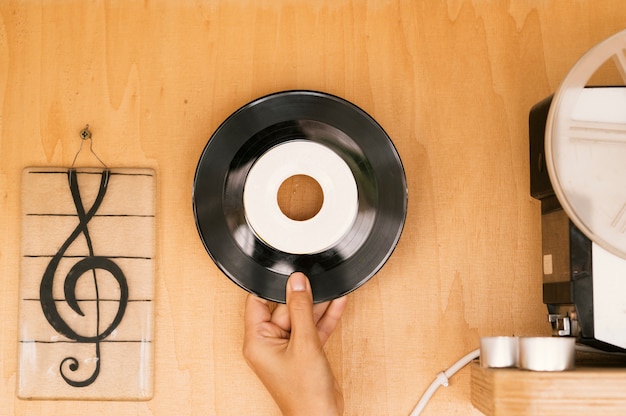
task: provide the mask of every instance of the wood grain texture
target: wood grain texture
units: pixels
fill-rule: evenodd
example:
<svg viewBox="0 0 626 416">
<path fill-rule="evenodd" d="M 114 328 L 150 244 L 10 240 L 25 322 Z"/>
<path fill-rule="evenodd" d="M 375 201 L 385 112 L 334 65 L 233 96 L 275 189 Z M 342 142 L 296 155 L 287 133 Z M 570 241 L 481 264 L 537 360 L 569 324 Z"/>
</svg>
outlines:
<svg viewBox="0 0 626 416">
<path fill-rule="evenodd" d="M 347 415 L 407 415 L 436 374 L 478 345 L 479 335 L 545 335 L 548 331 L 541 295 L 540 205 L 529 196 L 527 117 L 531 106 L 553 92 L 574 62 L 591 46 L 624 27 L 626 7 L 622 0 L 536 1 L 442 1 L 288 0 L 176 1 L 5 1 L 0 6 L 0 415 L 277 415 L 277 408 L 241 357 L 244 292 L 222 275 L 206 253 L 197 235 L 190 203 L 195 165 L 210 135 L 231 112 L 258 96 L 284 89 L 316 89 L 341 96 L 363 108 L 383 126 L 394 141 L 405 166 L 409 188 L 409 208 L 405 230 L 396 251 L 378 275 L 351 295 L 344 320 L 327 345 L 330 361 L 344 389 Z M 96 152 L 111 167 L 147 167 L 157 171 L 157 271 L 155 301 L 155 383 L 153 400 L 146 402 L 23 401 L 16 398 L 17 332 L 20 243 L 20 175 L 25 166 L 70 165 L 79 145 L 78 132 L 89 123 Z M 425 415 L 479 415 L 470 402 L 470 371 L 464 368 L 428 405 Z M 98 166 L 97 161 L 84 158 L 80 164 Z"/>
</svg>

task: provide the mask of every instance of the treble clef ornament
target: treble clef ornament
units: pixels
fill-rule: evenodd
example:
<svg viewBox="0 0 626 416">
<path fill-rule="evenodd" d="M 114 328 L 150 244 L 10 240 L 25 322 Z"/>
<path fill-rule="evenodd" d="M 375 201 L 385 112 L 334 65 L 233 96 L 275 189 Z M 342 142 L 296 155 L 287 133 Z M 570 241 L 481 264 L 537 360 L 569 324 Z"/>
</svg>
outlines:
<svg viewBox="0 0 626 416">
<path fill-rule="evenodd" d="M 77 372 L 81 364 L 75 356 L 69 356 L 63 359 L 59 366 L 60 375 L 70 385 L 76 387 L 84 387 L 93 383 L 97 378 L 100 372 L 101 360 L 101 352 L 100 343 L 116 329 L 124 316 L 129 297 L 127 280 L 120 267 L 113 261 L 107 257 L 95 255 L 88 225 L 98 210 L 105 196 L 111 173 L 107 167 L 102 171 L 98 193 L 91 207 L 86 209 L 83 204 L 78 184 L 77 172 L 73 165 L 68 171 L 68 182 L 78 219 L 78 223 L 74 229 L 52 258 L 45 271 L 40 284 L 40 304 L 45 317 L 51 326 L 60 334 L 79 343 L 87 343 L 95 345 L 95 368 L 92 374 L 85 379 L 77 380 L 69 375 L 67 370 Z M 73 311 L 81 316 L 85 315 L 79 304 L 76 292 L 77 284 L 80 278 L 85 275 L 90 276 L 95 290 L 95 331 L 89 334 L 82 334 L 71 327 L 61 314 L 57 306 L 58 300 L 53 297 L 53 287 L 59 265 L 68 249 L 82 233 L 88 249 L 88 254 L 71 267 L 64 279 L 63 286 L 64 300 Z M 98 270 L 108 272 L 115 280 L 119 287 L 119 299 L 117 312 L 111 322 L 105 327 L 101 327 L 101 300 L 98 287 Z M 91 136 L 86 127 L 81 134 L 82 140 L 89 140 Z"/>
</svg>

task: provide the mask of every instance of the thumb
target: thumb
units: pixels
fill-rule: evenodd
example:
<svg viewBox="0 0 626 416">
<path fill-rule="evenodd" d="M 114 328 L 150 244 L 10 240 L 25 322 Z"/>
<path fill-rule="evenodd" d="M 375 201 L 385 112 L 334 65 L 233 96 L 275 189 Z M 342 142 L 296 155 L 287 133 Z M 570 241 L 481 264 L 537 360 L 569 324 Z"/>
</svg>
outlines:
<svg viewBox="0 0 626 416">
<path fill-rule="evenodd" d="M 305 275 L 300 272 L 295 272 L 288 279 L 286 291 L 286 301 L 291 323 L 291 333 L 290 342 L 299 343 L 306 345 L 313 345 L 317 346 L 320 343 L 313 315 L 313 309 L 312 292 L 310 283 Z"/>
</svg>

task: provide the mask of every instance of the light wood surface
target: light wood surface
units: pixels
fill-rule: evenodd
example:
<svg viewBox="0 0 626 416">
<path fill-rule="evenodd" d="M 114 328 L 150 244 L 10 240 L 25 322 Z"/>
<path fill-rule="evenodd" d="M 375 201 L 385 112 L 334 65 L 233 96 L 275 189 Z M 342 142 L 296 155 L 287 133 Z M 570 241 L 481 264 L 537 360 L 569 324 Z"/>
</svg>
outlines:
<svg viewBox="0 0 626 416">
<path fill-rule="evenodd" d="M 626 369 L 614 366 L 607 367 L 581 366 L 572 371 L 554 372 L 535 372 L 516 369 L 501 369 L 483 368 L 475 361 L 471 366 L 472 392 L 472 403 L 486 415 L 491 416 L 555 415 L 582 416 L 597 414 L 618 416 L 626 414 Z"/>
<path fill-rule="evenodd" d="M 378 275 L 351 295 L 345 317 L 327 347 L 330 361 L 343 388 L 347 415 L 407 415 L 436 374 L 476 347 L 480 335 L 547 335 L 546 311 L 541 302 L 540 204 L 529 196 L 527 115 L 532 105 L 552 93 L 579 56 L 596 43 L 623 28 L 626 17 L 624 1 L 349 1 L 289 0 L 175 1 L 6 1 L 0 2 L 0 415 L 277 415 L 274 403 L 241 357 L 243 303 L 246 295 L 214 266 L 198 238 L 191 206 L 191 190 L 196 163 L 210 135 L 229 114 L 256 97 L 284 89 L 315 89 L 338 95 L 362 107 L 384 127 L 393 140 L 405 165 L 409 189 L 407 225 L 396 251 Z M 157 249 L 156 253 L 154 398 L 144 402 L 24 401 L 16 397 L 20 248 L 20 176 L 25 166 L 69 166 L 79 146 L 78 132 L 89 123 L 96 152 L 111 167 L 151 168 L 157 172 Z M 465 368 L 434 396 L 424 415 L 479 415 L 470 400 L 470 370 Z M 97 161 L 84 158 L 80 164 L 98 166 Z"/>
</svg>

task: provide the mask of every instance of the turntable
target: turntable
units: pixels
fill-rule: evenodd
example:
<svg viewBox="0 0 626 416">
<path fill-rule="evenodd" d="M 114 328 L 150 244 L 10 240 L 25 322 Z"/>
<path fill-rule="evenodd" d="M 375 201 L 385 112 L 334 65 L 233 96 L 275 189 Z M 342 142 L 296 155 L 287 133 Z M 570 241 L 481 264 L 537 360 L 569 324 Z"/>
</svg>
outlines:
<svg viewBox="0 0 626 416">
<path fill-rule="evenodd" d="M 603 41 L 590 50 L 575 64 L 553 96 L 547 98 L 532 107 L 529 118 L 531 195 L 541 201 L 543 269 L 543 300 L 547 308 L 554 335 L 576 337 L 578 342 L 609 351 L 626 349 L 626 86 L 626 31 L 622 31 Z"/>
</svg>

